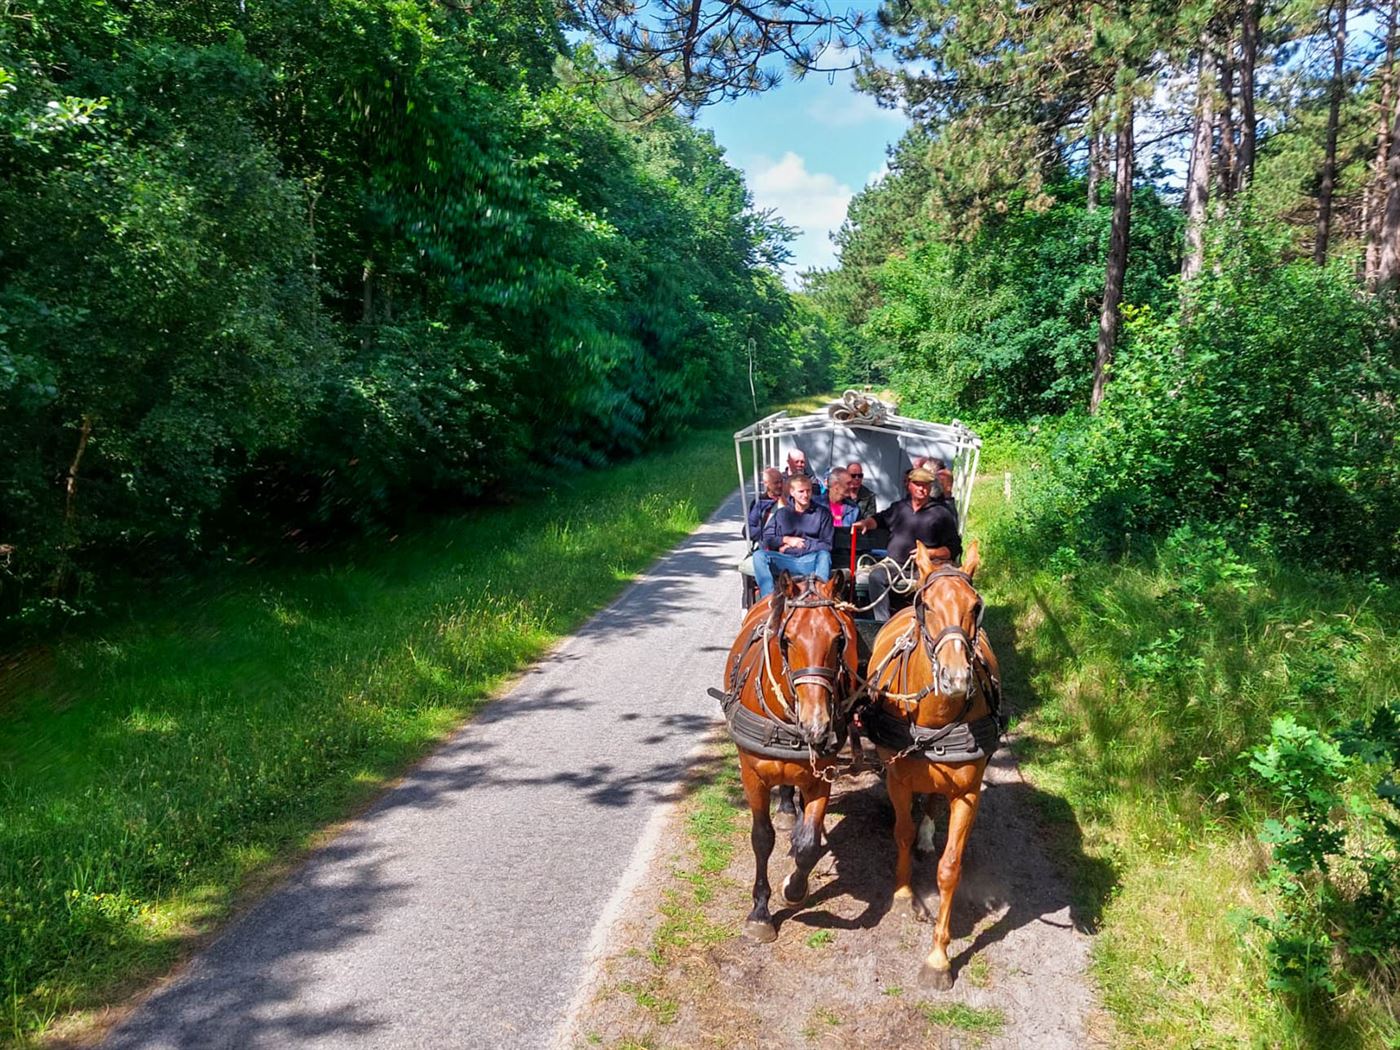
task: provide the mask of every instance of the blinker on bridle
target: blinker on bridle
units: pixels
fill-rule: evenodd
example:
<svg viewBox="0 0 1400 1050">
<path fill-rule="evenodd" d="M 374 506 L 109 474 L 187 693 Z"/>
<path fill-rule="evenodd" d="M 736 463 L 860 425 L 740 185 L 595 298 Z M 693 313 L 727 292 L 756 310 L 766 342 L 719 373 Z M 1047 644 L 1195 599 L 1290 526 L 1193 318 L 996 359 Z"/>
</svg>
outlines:
<svg viewBox="0 0 1400 1050">
<path fill-rule="evenodd" d="M 938 654 L 943 645 L 951 638 L 962 642 L 969 664 L 974 659 L 978 637 L 981 633 L 985 606 L 970 576 L 960 569 L 949 566 L 932 573 L 923 581 L 915 595 L 915 617 L 936 680 L 942 670 Z M 927 607 L 925 593 L 937 579 L 950 578 L 960 579 L 972 589 L 976 598 L 974 627 L 970 635 L 959 623 L 946 625 L 935 636 L 929 633 L 923 619 L 922 609 Z"/>
<path fill-rule="evenodd" d="M 815 685 L 827 691 L 837 705 L 840 713 L 845 714 L 853 695 L 852 691 L 841 689 L 841 669 L 818 665 L 793 669 L 789 664 L 787 627 L 794 613 L 799 610 L 824 608 L 837 609 L 840 603 L 828 598 L 812 598 L 809 591 L 791 601 L 785 601 L 781 621 L 776 632 L 784 681 L 794 693 L 799 685 Z M 845 649 L 847 642 L 846 635 L 838 620 L 838 631 L 834 647 L 840 664 L 840 655 Z"/>
</svg>

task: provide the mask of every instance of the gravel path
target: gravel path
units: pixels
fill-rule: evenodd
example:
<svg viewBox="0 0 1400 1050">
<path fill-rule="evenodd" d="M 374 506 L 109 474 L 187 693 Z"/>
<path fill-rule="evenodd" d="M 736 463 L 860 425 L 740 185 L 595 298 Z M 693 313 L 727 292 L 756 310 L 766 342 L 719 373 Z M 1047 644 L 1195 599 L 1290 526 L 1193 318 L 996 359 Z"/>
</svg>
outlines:
<svg viewBox="0 0 1400 1050">
<path fill-rule="evenodd" d="M 645 844 L 686 773 L 688 754 L 715 723 L 714 704 L 703 688 L 717 681 L 738 617 L 739 502 L 735 496 L 685 542 L 478 716 L 307 864 L 117 1027 L 103 1045 L 109 1048 L 522 1048 L 548 1045 L 607 930 L 612 909 L 645 860 Z"/>
<path fill-rule="evenodd" d="M 560 1048 L 645 1046 L 661 1050 L 880 1050 L 898 1047 L 968 1050 L 1075 1050 L 1112 1045 L 1111 1025 L 1098 1004 L 1087 975 L 1091 920 L 1074 906 L 1056 865 L 1041 846 L 1047 832 L 1040 820 L 1057 818 L 1055 799 L 1022 779 L 1011 751 L 1001 750 L 988 767 L 982 806 L 971 840 L 953 913 L 954 988 L 940 993 L 919 988 L 916 977 L 930 943 L 931 926 L 890 910 L 894 879 L 893 816 L 883 784 L 873 772 L 840 781 L 828 813 L 829 851 L 813 872 L 811 897 L 801 908 L 777 908 L 778 941 L 758 946 L 735 934 L 749 908 L 753 864 L 746 813 L 726 833 L 734 854 L 725 872 L 704 881 L 704 895 L 695 894 L 692 872 L 698 860 L 684 817 L 692 803 L 667 824 L 648 877 L 618 911 L 610 946 Z M 678 944 L 675 935 L 659 936 L 658 901 L 678 901 L 708 927 L 730 935 Z M 933 855 L 916 855 L 914 884 L 932 910 L 937 902 Z M 784 835 L 769 866 L 774 887 L 792 870 Z M 1062 825 L 1056 834 L 1059 848 L 1073 850 Z"/>
</svg>

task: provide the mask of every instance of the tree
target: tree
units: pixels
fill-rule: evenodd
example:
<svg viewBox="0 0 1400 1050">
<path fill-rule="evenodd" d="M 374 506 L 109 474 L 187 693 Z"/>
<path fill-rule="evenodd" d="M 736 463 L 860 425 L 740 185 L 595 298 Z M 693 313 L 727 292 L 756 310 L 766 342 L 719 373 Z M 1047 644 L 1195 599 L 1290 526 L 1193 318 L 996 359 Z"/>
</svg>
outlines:
<svg viewBox="0 0 1400 1050">
<path fill-rule="evenodd" d="M 1208 34 L 1204 34 L 1197 57 L 1196 94 L 1193 137 L 1184 206 L 1186 213 L 1185 244 L 1181 272 L 1182 282 L 1189 282 L 1200 272 L 1204 260 L 1207 211 L 1215 118 L 1215 68 L 1214 43 Z"/>
<path fill-rule="evenodd" d="M 1335 0 L 1329 7 L 1329 19 L 1334 27 L 1331 41 L 1333 57 L 1333 69 L 1330 87 L 1326 139 L 1322 169 L 1319 178 L 1317 227 L 1314 248 L 1314 261 L 1320 266 L 1327 260 L 1337 173 L 1337 142 L 1342 98 L 1346 90 L 1345 75 L 1347 0 Z"/>
<path fill-rule="evenodd" d="M 1105 279 L 1094 365 L 1093 383 L 1089 404 L 1090 414 L 1096 413 L 1103 399 L 1116 345 L 1119 323 L 1119 311 L 1128 256 L 1134 158 L 1133 102 L 1131 96 L 1122 102 L 1116 132 L 1114 197 L 1109 251 L 1105 271 Z"/>
<path fill-rule="evenodd" d="M 577 0 L 582 22 L 610 47 L 618 73 L 646 87 L 647 95 L 642 111 L 655 113 L 675 106 L 686 110 L 776 86 L 782 74 L 771 62 L 782 61 L 799 77 L 809 72 L 852 68 L 855 60 L 842 57 L 864 43 L 865 13 L 855 6 L 839 10 L 829 0 Z"/>
</svg>

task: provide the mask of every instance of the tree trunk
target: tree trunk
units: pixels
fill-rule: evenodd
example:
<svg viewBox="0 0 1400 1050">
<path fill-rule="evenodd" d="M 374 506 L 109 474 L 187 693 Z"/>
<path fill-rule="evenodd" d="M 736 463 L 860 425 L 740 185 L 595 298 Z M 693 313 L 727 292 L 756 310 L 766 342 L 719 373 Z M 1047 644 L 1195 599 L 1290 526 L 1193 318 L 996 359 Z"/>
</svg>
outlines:
<svg viewBox="0 0 1400 1050">
<path fill-rule="evenodd" d="M 1096 350 L 1090 413 L 1096 414 L 1102 401 L 1113 356 L 1119 327 L 1119 307 L 1121 302 L 1128 255 L 1134 161 L 1133 102 L 1126 99 L 1122 104 L 1117 132 L 1115 179 L 1109 255 L 1106 263 L 1104 292 Z"/>
<path fill-rule="evenodd" d="M 1318 210 L 1314 256 L 1314 261 L 1320 266 L 1326 262 L 1332 217 L 1336 170 L 1336 156 L 1340 108 L 1344 84 L 1344 66 L 1346 35 L 1347 0 L 1341 0 L 1335 5 L 1336 21 L 1333 42 L 1334 63 L 1329 105 L 1325 152 L 1318 193 Z"/>
<path fill-rule="evenodd" d="M 77 482 L 81 461 L 88 445 L 92 429 L 92 422 L 89 415 L 82 414 L 79 435 L 75 454 L 65 475 L 65 509 L 64 518 L 65 526 L 70 528 L 75 516 L 76 503 L 75 505 Z"/>
<path fill-rule="evenodd" d="M 1400 110 L 1397 110 L 1392 126 L 1387 160 L 1385 205 L 1383 217 L 1377 277 L 1377 289 L 1393 289 L 1400 281 Z"/>
<path fill-rule="evenodd" d="M 1235 62 L 1233 53 L 1234 45 L 1232 40 L 1227 42 L 1220 63 L 1220 81 L 1221 103 L 1219 127 L 1220 139 L 1217 157 L 1218 162 L 1216 183 L 1218 210 L 1223 213 L 1224 206 L 1231 196 L 1237 179 L 1236 127 L 1234 112 L 1234 80 Z"/>
<path fill-rule="evenodd" d="M 1392 0 L 1387 11 L 1385 60 L 1380 71 L 1380 100 L 1376 131 L 1377 147 L 1365 196 L 1366 219 L 1364 223 L 1367 241 L 1364 268 L 1365 281 L 1368 288 L 1375 289 L 1379 271 L 1382 237 L 1382 217 L 1385 210 L 1388 184 L 1386 175 L 1391 136 L 1391 125 L 1395 115 L 1395 91 L 1394 70 L 1397 42 L 1397 21 L 1400 14 L 1400 0 Z"/>
<path fill-rule="evenodd" d="M 1235 190 L 1244 190 L 1252 180 L 1256 146 L 1255 71 L 1258 49 L 1258 11 L 1255 0 L 1245 0 L 1242 17 L 1239 74 L 1240 123 L 1240 141 L 1234 183 Z"/>
<path fill-rule="evenodd" d="M 1098 203 L 1099 187 L 1102 179 L 1103 169 L 1103 141 L 1100 133 L 1096 129 L 1090 133 L 1087 175 L 1086 211 L 1092 212 L 1096 210 Z"/>
<path fill-rule="evenodd" d="M 363 330 L 361 339 L 362 349 L 367 349 L 371 341 L 371 330 L 374 319 L 374 286 L 375 274 L 373 262 L 365 261 L 362 272 L 362 320 Z"/>
<path fill-rule="evenodd" d="M 1183 283 L 1189 282 L 1200 273 L 1204 259 L 1204 230 L 1208 203 L 1214 127 L 1215 60 L 1208 39 L 1203 39 L 1198 61 L 1197 93 L 1195 111 L 1195 126 L 1185 202 L 1186 218 L 1185 241 L 1181 273 Z"/>
</svg>

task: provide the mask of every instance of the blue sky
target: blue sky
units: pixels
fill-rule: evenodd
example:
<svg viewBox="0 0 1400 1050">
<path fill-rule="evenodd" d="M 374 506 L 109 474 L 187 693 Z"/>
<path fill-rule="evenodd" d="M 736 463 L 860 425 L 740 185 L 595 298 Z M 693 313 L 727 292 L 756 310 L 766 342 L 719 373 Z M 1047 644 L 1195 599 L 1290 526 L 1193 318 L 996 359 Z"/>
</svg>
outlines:
<svg viewBox="0 0 1400 1050">
<path fill-rule="evenodd" d="M 797 270 L 834 265 L 835 257 L 829 235 L 842 224 L 850 197 L 884 170 L 887 146 L 897 141 L 909 124 L 902 112 L 880 109 L 871 97 L 854 91 L 851 72 L 829 74 L 812 74 L 800 82 L 787 77 L 782 85 L 768 92 L 702 108 L 697 123 L 712 130 L 730 162 L 744 171 L 757 208 L 772 208 L 803 232 L 793 246 L 794 264 L 787 276 L 791 284 Z"/>
</svg>

